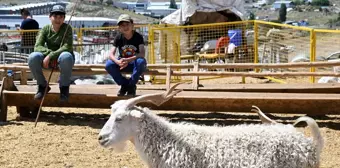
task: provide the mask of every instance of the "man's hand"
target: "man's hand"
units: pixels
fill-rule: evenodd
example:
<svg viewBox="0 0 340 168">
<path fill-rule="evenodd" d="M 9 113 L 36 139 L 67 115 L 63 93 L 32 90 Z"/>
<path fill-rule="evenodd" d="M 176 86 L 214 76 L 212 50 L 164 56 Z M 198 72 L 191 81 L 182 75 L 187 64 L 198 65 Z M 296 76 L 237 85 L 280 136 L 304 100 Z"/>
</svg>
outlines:
<svg viewBox="0 0 340 168">
<path fill-rule="evenodd" d="M 46 56 L 43 61 L 43 67 L 47 69 L 48 68 L 49 68 L 50 57 L 48 56 Z"/>
</svg>

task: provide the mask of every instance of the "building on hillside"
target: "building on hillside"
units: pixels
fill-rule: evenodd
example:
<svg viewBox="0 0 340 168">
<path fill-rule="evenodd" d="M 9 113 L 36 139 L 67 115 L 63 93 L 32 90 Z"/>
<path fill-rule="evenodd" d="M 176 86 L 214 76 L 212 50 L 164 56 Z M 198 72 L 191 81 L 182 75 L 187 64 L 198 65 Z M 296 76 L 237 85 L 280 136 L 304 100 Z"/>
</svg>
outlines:
<svg viewBox="0 0 340 168">
<path fill-rule="evenodd" d="M 159 6 L 164 7 L 162 8 L 169 7 L 170 6 L 170 2 L 159 2 L 151 1 L 149 5 L 150 6 Z M 181 2 L 176 2 L 177 9 L 179 9 L 181 6 Z"/>
<path fill-rule="evenodd" d="M 148 4 L 149 6 L 149 1 L 147 0 L 137 0 L 136 3 L 135 9 L 133 10 L 138 11 L 143 11 L 147 10 Z"/>
<path fill-rule="evenodd" d="M 273 3 L 273 7 L 275 10 L 280 9 L 282 4 L 285 4 L 287 8 L 293 8 L 294 7 L 294 3 L 291 1 L 277 1 Z"/>
<path fill-rule="evenodd" d="M 66 7 L 67 3 L 68 2 L 48 2 L 46 3 L 36 3 L 21 5 L 11 6 L 5 7 L 1 7 L 0 10 L 0 14 L 20 14 L 20 10 L 24 8 L 27 8 L 30 12 L 33 15 L 37 15 L 48 14 L 51 8 L 55 5 L 61 5 L 65 7 Z"/>
<path fill-rule="evenodd" d="M 136 2 L 113 2 L 113 6 L 116 7 L 122 8 L 123 9 L 134 10 L 134 9 L 136 6 Z"/>
<path fill-rule="evenodd" d="M 119 7 L 124 9 L 128 9 L 138 14 L 148 15 L 154 17 L 162 17 L 166 16 L 171 13 L 177 10 L 175 9 L 171 9 L 169 8 L 170 4 L 170 1 L 166 2 L 163 1 L 165 0 L 137 0 L 134 2 L 114 2 L 114 6 Z M 181 2 L 176 2 L 177 8 L 178 10 L 181 6 Z"/>
<path fill-rule="evenodd" d="M 154 17 L 158 18 L 162 18 L 176 11 L 178 9 L 173 9 L 166 6 L 151 6 L 146 9 L 150 12 L 152 13 L 150 14 Z"/>
</svg>

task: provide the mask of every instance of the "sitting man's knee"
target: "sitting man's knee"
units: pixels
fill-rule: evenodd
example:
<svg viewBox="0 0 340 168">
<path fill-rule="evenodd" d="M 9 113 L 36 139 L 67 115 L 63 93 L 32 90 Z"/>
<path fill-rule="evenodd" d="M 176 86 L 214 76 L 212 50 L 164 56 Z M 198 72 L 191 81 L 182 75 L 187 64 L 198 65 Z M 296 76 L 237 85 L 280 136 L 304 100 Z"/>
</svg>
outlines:
<svg viewBox="0 0 340 168">
<path fill-rule="evenodd" d="M 72 54 L 68 52 L 64 52 L 60 54 L 59 58 L 59 62 L 62 63 L 73 63 L 73 59 L 74 59 Z"/>
<path fill-rule="evenodd" d="M 138 65 L 146 65 L 146 61 L 145 58 L 137 58 L 136 61 Z"/>
<path fill-rule="evenodd" d="M 28 58 L 28 62 L 29 66 L 31 64 L 39 63 L 40 64 L 43 59 L 43 55 L 41 53 L 37 52 L 34 52 L 30 54 Z"/>
<path fill-rule="evenodd" d="M 112 70 L 115 65 L 116 67 L 116 63 L 114 61 L 110 60 L 108 60 L 105 65 L 105 70 L 108 70 L 106 71 L 111 70 Z"/>
</svg>

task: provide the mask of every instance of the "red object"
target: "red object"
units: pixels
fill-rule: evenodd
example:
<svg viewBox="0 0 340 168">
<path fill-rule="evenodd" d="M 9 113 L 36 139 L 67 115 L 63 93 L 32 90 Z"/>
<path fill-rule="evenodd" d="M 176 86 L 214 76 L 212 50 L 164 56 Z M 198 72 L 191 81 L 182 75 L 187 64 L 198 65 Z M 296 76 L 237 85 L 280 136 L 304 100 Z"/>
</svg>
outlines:
<svg viewBox="0 0 340 168">
<path fill-rule="evenodd" d="M 215 53 L 220 53 L 220 48 L 223 47 L 227 47 L 229 44 L 229 40 L 230 40 L 228 36 L 227 37 L 223 37 L 219 38 L 217 42 L 216 43 Z"/>
<path fill-rule="evenodd" d="M 58 64 L 57 60 L 54 60 L 50 62 L 50 64 L 51 68 L 56 69 L 57 68 L 57 64 Z"/>
</svg>

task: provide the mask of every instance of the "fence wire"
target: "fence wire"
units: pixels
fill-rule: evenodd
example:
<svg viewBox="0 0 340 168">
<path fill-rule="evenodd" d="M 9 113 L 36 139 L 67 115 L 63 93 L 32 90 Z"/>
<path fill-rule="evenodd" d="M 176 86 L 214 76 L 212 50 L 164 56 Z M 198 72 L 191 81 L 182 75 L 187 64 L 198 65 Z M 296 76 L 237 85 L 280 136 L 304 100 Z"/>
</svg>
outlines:
<svg viewBox="0 0 340 168">
<path fill-rule="evenodd" d="M 311 30 L 307 29 L 299 28 L 295 28 L 291 26 L 287 26 L 280 24 L 274 24 L 263 22 L 257 24 L 258 37 L 254 37 L 258 40 L 258 63 L 278 63 L 305 62 L 309 62 L 309 58 L 311 54 L 311 44 L 310 40 Z M 311 70 L 308 68 L 290 68 L 288 69 L 262 69 L 262 71 L 277 72 L 308 72 Z M 281 79 L 290 81 L 290 83 L 304 83 L 309 81 L 309 77 L 286 77 Z"/>
<path fill-rule="evenodd" d="M 149 64 L 158 63 L 179 63 L 183 64 L 197 61 L 201 63 L 214 63 L 218 64 L 229 63 L 277 63 L 308 62 L 313 61 L 315 55 L 315 61 L 337 61 L 340 57 L 340 31 L 312 29 L 260 21 L 243 21 L 226 23 L 195 25 L 182 26 L 170 25 L 136 25 L 135 30 L 143 35 L 145 46 L 146 56 Z M 118 27 L 96 27 L 94 28 L 77 28 L 73 29 L 74 38 L 74 50 L 77 64 L 104 64 L 108 57 L 114 39 L 118 32 Z M 27 62 L 28 55 L 33 51 L 36 38 L 39 30 L 0 30 L 0 63 L 4 64 L 17 63 L 23 63 Z M 311 71 L 322 72 L 329 72 L 340 69 L 339 67 L 312 68 L 264 69 L 260 71 L 281 72 L 307 72 Z M 309 77 L 286 77 L 281 79 L 290 83 L 306 83 L 311 81 Z M 254 69 L 200 69 L 200 71 L 254 71 Z M 182 80 L 176 76 L 175 80 Z M 182 70 L 185 71 L 192 71 L 192 69 Z M 316 82 L 321 78 L 316 77 Z"/>
</svg>

